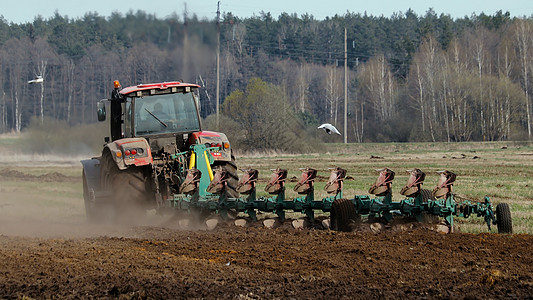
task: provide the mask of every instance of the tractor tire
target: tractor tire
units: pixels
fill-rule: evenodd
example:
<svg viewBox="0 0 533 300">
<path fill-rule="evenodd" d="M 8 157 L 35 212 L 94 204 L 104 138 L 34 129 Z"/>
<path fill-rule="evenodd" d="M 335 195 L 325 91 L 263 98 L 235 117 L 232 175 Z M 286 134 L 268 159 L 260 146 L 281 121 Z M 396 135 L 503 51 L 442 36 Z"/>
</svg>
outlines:
<svg viewBox="0 0 533 300">
<path fill-rule="evenodd" d="M 436 224 L 440 222 L 440 219 L 438 215 L 431 214 L 427 212 L 422 212 L 422 223 L 427 224 Z M 428 200 L 435 200 L 431 190 L 426 189 L 422 189 L 420 190 L 422 197 L 422 199 L 423 203 L 427 203 Z"/>
<path fill-rule="evenodd" d="M 88 185 L 85 173 L 82 169 L 83 192 L 85 209 L 87 221 L 91 223 L 95 223 L 99 220 L 102 215 L 102 208 L 95 202 L 94 195 L 91 195 L 91 194 L 88 188 Z"/>
<path fill-rule="evenodd" d="M 110 200 L 113 208 L 113 221 L 116 223 L 131 223 L 131 221 L 136 221 L 145 214 L 147 207 L 147 187 L 143 173 L 141 169 L 133 166 L 121 171 L 109 154 L 102 156 L 101 171 L 101 186 L 104 191 L 109 191 L 112 196 Z"/>
<path fill-rule="evenodd" d="M 423 202 L 427 202 L 427 200 L 435 200 L 434 196 L 432 195 L 432 191 L 427 189 L 421 189 L 420 191 L 422 195 L 422 198 Z"/>
<path fill-rule="evenodd" d="M 230 198 L 238 198 L 240 193 L 236 190 L 239 182 L 237 165 L 235 161 L 235 158 L 232 153 L 231 157 L 231 161 L 217 162 L 214 163 L 214 167 L 220 167 L 229 173 L 229 178 L 227 182 L 226 196 Z"/>
<path fill-rule="evenodd" d="M 330 223 L 331 229 L 337 231 L 348 232 L 352 231 L 351 224 L 360 218 L 355 211 L 355 207 L 350 199 L 336 199 L 332 204 L 330 215 Z"/>
<path fill-rule="evenodd" d="M 513 230 L 512 229 L 512 221 L 510 209 L 509 205 L 506 203 L 501 203 L 496 206 L 496 216 L 498 233 L 507 234 L 511 234 Z"/>
</svg>

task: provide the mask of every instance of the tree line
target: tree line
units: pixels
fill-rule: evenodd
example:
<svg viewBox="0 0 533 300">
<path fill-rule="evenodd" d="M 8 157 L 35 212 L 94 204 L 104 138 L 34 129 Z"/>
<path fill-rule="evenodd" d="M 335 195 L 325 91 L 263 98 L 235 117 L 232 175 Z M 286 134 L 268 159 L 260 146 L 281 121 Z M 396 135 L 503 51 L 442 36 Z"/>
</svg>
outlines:
<svg viewBox="0 0 533 300">
<path fill-rule="evenodd" d="M 289 110 L 292 116 L 275 120 L 310 127 L 326 121 L 343 129 L 344 95 L 344 50 L 346 45 L 348 70 L 348 141 L 353 142 L 376 141 L 466 141 L 531 139 L 533 23 L 531 18 L 511 18 L 508 12 L 497 11 L 494 15 L 477 15 L 456 19 L 444 14 L 438 15 L 431 10 L 420 16 L 409 10 L 387 17 L 348 12 L 319 20 L 310 15 L 282 14 L 275 18 L 269 13 L 262 12 L 250 18 L 241 18 L 226 12 L 220 21 L 175 14 L 162 20 L 144 12 L 113 13 L 109 18 L 91 12 L 80 18 L 72 19 L 57 14 L 47 20 L 37 16 L 32 23 L 14 24 L 0 17 L 0 132 L 19 132 L 28 126 L 32 119 L 53 118 L 73 125 L 96 122 L 95 107 L 96 100 L 110 96 L 113 80 L 119 79 L 124 86 L 159 81 L 182 80 L 198 83 L 201 113 L 204 118 L 214 114 L 216 105 L 216 64 L 217 26 L 220 30 L 220 87 L 221 103 L 229 99 L 231 104 L 221 106 L 226 115 L 243 126 L 256 123 L 243 120 L 242 116 L 255 115 L 243 112 L 238 116 L 229 108 L 238 106 L 239 98 L 252 104 L 256 101 L 238 93 L 260 94 L 251 91 L 254 87 L 283 99 L 284 104 L 267 106 L 275 115 L 284 116 Z M 44 83 L 28 84 L 37 74 L 43 76 Z M 245 128 L 251 139 L 261 140 L 257 133 Z M 344 40 L 344 27 L 348 31 L 346 44 Z"/>
</svg>

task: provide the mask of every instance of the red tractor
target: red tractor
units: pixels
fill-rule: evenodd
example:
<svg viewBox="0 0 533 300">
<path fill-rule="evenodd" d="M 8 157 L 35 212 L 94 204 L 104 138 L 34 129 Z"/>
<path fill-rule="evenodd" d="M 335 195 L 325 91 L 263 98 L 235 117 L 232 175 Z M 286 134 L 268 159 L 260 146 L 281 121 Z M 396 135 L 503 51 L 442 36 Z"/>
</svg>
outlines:
<svg viewBox="0 0 533 300">
<path fill-rule="evenodd" d="M 133 212 L 137 213 L 152 209 L 162 210 L 168 207 L 169 200 L 187 190 L 185 180 L 191 169 L 200 170 L 202 174 L 194 180 L 207 182 L 199 186 L 205 187 L 213 178 L 214 170 L 223 170 L 229 176 L 226 182 L 225 191 L 229 197 L 239 197 L 235 189 L 238 183 L 237 168 L 230 144 L 225 134 L 211 131 L 202 131 L 197 101 L 194 93 L 200 86 L 181 82 L 168 82 L 149 84 L 142 84 L 121 89 L 119 82 L 115 80 L 111 98 L 98 101 L 97 113 L 99 122 L 106 120 L 106 105 L 109 109 L 110 137 L 105 137 L 105 143 L 101 156 L 82 161 L 84 197 L 87 218 L 91 221 L 96 221 L 111 217 L 115 220 L 131 218 Z M 207 193 L 204 189 L 201 193 Z"/>
</svg>

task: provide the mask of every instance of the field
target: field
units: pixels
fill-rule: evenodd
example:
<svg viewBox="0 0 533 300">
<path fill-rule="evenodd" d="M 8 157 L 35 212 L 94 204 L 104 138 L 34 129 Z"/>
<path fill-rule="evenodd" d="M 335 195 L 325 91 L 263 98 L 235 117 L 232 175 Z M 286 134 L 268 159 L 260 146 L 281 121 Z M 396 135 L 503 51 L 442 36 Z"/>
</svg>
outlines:
<svg viewBox="0 0 533 300">
<path fill-rule="evenodd" d="M 319 169 L 318 189 L 322 188 L 329 173 L 328 168 L 338 166 L 346 168 L 351 179 L 346 180 L 344 197 L 365 193 L 378 175 L 374 169 L 388 167 L 396 171 L 394 199 L 400 199 L 399 190 L 407 180 L 407 169 L 417 167 L 427 172 L 425 187 L 431 189 L 437 184 L 437 170 L 449 169 L 457 174 L 455 192 L 462 197 L 477 200 L 489 195 L 494 203 L 507 202 L 512 208 L 514 235 L 489 234 L 481 218 L 456 219 L 455 233 L 444 235 L 415 224 L 404 231 L 391 229 L 378 234 L 363 230 L 349 233 L 310 229 L 295 230 L 287 223 L 276 229 L 266 229 L 256 223 L 245 229 L 223 223 L 214 230 L 183 230 L 170 219 L 151 214 L 134 226 L 91 225 L 85 222 L 81 186 L 81 167 L 78 158 L 19 154 L 12 145 L 17 143 L 15 136 L 0 139 L 0 257 L 0 298 L 16 299 L 43 298 L 119 298 L 124 299 L 179 298 L 213 298 L 236 299 L 291 298 L 299 299 L 318 298 L 530 298 L 533 293 L 533 256 L 531 250 L 533 227 L 533 146 L 529 143 L 391 144 L 330 145 L 326 154 L 290 155 L 278 154 L 237 156 L 240 168 L 254 167 L 260 170 L 260 191 L 273 168 L 281 167 L 289 169 L 289 178 L 300 176 L 298 168 L 311 167 Z M 289 182 L 288 197 L 292 197 L 293 182 Z"/>
</svg>

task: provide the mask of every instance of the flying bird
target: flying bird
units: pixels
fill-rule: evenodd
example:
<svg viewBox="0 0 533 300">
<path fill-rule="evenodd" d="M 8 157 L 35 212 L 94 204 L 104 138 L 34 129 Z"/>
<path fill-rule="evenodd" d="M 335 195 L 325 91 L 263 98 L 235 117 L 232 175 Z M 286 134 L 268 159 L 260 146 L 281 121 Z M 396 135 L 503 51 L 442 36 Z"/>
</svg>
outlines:
<svg viewBox="0 0 533 300">
<path fill-rule="evenodd" d="M 41 75 L 37 75 L 33 80 L 28 81 L 28 84 L 38 83 L 42 83 L 44 80 L 42 76 Z"/>
<path fill-rule="evenodd" d="M 326 123 L 319 126 L 318 129 L 323 129 L 327 132 L 325 133 L 331 134 L 333 132 L 339 135 L 341 135 L 341 133 L 332 125 L 328 123 Z"/>
</svg>

